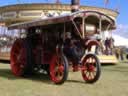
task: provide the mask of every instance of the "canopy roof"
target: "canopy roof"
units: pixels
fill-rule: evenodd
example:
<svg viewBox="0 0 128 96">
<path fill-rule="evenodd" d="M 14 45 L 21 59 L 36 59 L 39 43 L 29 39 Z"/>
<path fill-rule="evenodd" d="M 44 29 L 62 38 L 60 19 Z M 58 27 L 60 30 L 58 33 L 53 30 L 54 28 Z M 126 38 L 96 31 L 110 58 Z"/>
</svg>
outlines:
<svg viewBox="0 0 128 96">
<path fill-rule="evenodd" d="M 110 29 L 113 29 L 115 26 L 115 21 L 110 17 L 102 13 L 94 11 L 80 11 L 70 14 L 60 16 L 54 17 L 50 17 L 39 19 L 26 22 L 21 23 L 13 24 L 7 27 L 10 29 L 25 29 L 30 27 L 41 26 L 45 25 L 54 24 L 60 23 L 69 22 L 73 20 L 75 19 L 73 18 L 80 17 L 84 17 L 86 18 L 86 22 L 90 24 L 95 24 L 93 25 L 98 26 L 101 19 L 101 24 L 103 28 L 103 29 L 107 28 L 108 25 L 112 25 L 110 27 Z"/>
</svg>

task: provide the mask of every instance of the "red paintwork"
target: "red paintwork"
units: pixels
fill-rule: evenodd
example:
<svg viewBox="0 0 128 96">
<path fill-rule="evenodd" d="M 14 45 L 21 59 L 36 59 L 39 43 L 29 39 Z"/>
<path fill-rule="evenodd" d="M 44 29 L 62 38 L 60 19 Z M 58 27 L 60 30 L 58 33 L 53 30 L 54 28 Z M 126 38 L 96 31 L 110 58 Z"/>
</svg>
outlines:
<svg viewBox="0 0 128 96">
<path fill-rule="evenodd" d="M 55 83 L 60 83 L 58 82 L 62 81 L 64 73 L 64 67 L 63 63 L 60 58 L 56 55 L 54 55 L 51 61 L 50 66 L 50 73 L 51 77 L 50 75 L 52 81 Z"/>
<path fill-rule="evenodd" d="M 96 72 L 96 68 L 95 64 L 96 62 L 94 58 L 89 56 L 86 56 L 83 61 L 82 64 L 82 70 L 81 70 L 83 78 L 85 81 L 93 80 L 95 78 Z"/>
<path fill-rule="evenodd" d="M 10 56 L 11 60 L 11 68 L 14 75 L 19 76 L 23 75 L 23 70 L 26 64 L 27 64 L 27 60 L 26 49 L 24 44 L 24 40 L 20 39 L 17 39 L 13 45 L 12 49 L 11 50 L 11 58 Z"/>
</svg>

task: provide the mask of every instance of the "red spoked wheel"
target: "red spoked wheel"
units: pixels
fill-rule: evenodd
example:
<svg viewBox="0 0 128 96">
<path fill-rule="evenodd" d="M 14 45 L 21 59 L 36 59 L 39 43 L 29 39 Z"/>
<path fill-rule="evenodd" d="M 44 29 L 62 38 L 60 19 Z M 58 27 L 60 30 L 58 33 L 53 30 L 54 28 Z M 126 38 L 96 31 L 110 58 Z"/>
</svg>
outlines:
<svg viewBox="0 0 128 96">
<path fill-rule="evenodd" d="M 19 76 L 23 76 L 24 74 L 25 67 L 27 63 L 27 55 L 26 50 L 25 43 L 23 39 L 17 39 L 14 43 L 11 50 L 11 55 L 10 60 L 11 58 L 10 62 L 11 60 L 11 69 L 14 75 Z"/>
<path fill-rule="evenodd" d="M 68 74 L 68 63 L 66 57 L 63 55 L 59 55 L 61 56 L 54 55 L 52 58 L 50 65 L 50 77 L 52 81 L 56 84 L 60 84 L 64 83 L 65 80 L 67 80 Z"/>
<path fill-rule="evenodd" d="M 101 66 L 99 60 L 95 54 L 87 54 L 84 58 L 82 64 L 82 71 L 81 69 L 82 73 L 82 76 L 84 80 L 88 83 L 92 83 L 96 82 L 99 78 L 101 73 Z"/>
</svg>

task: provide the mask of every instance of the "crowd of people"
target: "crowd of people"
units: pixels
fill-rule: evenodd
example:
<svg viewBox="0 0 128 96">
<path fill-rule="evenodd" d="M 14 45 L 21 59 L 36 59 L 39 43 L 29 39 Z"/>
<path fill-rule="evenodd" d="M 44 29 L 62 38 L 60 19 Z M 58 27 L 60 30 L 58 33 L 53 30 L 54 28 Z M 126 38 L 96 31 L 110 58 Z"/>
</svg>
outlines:
<svg viewBox="0 0 128 96">
<path fill-rule="evenodd" d="M 115 46 L 114 46 L 114 39 L 112 37 L 109 37 L 109 38 L 108 37 L 104 41 L 100 35 L 100 34 L 95 35 L 95 39 L 99 42 L 99 45 L 98 46 L 96 46 L 96 49 L 95 52 L 97 54 L 113 55 L 114 52 L 113 52 L 113 50 Z M 98 48 L 99 47 L 99 48 Z"/>
<path fill-rule="evenodd" d="M 115 55 L 118 60 L 124 60 L 124 55 L 123 57 L 124 53 L 124 51 L 121 47 L 117 46 L 119 47 L 115 46 L 114 45 L 114 39 L 112 37 L 110 38 L 107 37 L 104 42 L 98 39 L 99 43 L 100 41 L 100 46 L 99 47 L 101 48 L 102 54 L 109 55 Z M 98 52 L 97 51 L 97 53 L 98 53 Z"/>
</svg>

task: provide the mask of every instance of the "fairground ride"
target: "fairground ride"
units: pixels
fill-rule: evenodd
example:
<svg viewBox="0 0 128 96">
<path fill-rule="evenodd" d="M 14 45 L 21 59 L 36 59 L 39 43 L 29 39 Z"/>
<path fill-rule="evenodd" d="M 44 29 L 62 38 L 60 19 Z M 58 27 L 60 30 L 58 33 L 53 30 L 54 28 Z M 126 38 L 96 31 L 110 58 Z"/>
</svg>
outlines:
<svg viewBox="0 0 128 96">
<path fill-rule="evenodd" d="M 62 15 L 71 14 L 71 11 L 72 7 L 78 7 L 76 6 L 71 6 L 67 4 L 60 4 L 58 0 L 57 1 L 57 3 L 53 4 L 48 4 L 50 3 L 44 4 L 45 3 L 41 4 L 37 3 L 33 4 L 20 4 L 4 6 L 0 7 L 0 22 L 1 27 L 0 32 L 1 30 L 0 42 L 1 40 L 0 47 L 0 59 L 5 60 L 10 60 L 10 51 L 13 43 L 16 39 L 20 37 L 24 37 L 24 30 L 18 30 L 16 29 L 12 30 L 8 30 L 7 27 L 11 25 L 16 23 L 20 23 L 24 22 L 38 19 L 42 18 L 53 17 Z M 104 31 L 102 32 L 96 36 L 93 37 L 99 38 L 103 39 L 101 40 L 103 45 L 102 48 L 104 48 L 99 50 L 101 51 L 97 53 L 100 59 L 100 62 L 103 63 L 116 63 L 117 61 L 113 52 L 113 48 L 111 47 L 110 47 L 107 49 L 104 44 L 106 39 L 104 34 L 106 31 L 110 33 L 109 38 L 113 37 L 112 36 L 111 34 L 112 30 L 116 28 L 116 27 L 112 29 L 111 26 L 111 24 L 106 26 L 106 29 L 104 30 L 102 30 L 102 25 L 104 24 L 99 23 L 99 28 L 98 26 L 97 31 Z M 109 9 L 96 7 L 92 6 L 79 6 L 79 10 L 90 11 L 94 11 L 99 12 L 106 15 L 114 20 L 114 22 L 116 22 L 116 18 L 118 14 L 118 12 Z M 93 26 L 88 25 L 87 28 L 88 29 L 90 33 L 89 34 L 94 32 L 95 33 L 94 31 L 96 31 L 96 28 Z M 91 52 L 96 52 L 96 46 L 92 46 Z M 96 21 L 101 22 L 99 17 L 94 16 L 97 18 L 93 18 L 93 20 L 98 20 Z"/>
</svg>

